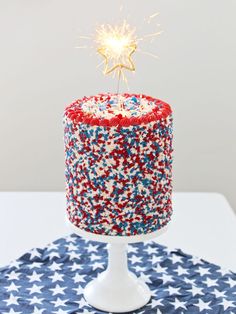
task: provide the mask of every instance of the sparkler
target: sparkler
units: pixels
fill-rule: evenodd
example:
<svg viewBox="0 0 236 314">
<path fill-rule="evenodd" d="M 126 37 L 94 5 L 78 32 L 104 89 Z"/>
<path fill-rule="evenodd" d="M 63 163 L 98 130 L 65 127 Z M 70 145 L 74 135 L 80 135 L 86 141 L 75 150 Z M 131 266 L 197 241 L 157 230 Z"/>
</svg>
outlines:
<svg viewBox="0 0 236 314">
<path fill-rule="evenodd" d="M 135 28 L 131 28 L 131 26 L 125 21 L 120 25 L 115 26 L 109 25 L 102 25 L 96 30 L 97 34 L 95 41 L 97 45 L 97 52 L 105 59 L 104 61 L 105 65 L 103 73 L 106 75 L 113 72 L 118 75 L 117 94 L 119 94 L 120 80 L 122 75 L 123 80 L 127 83 L 126 78 L 124 74 L 124 70 L 135 72 L 135 66 L 132 57 L 137 48 L 137 39 L 135 33 Z"/>
<path fill-rule="evenodd" d="M 97 52 L 103 56 L 105 61 L 104 75 L 109 74 L 116 70 L 120 76 L 122 70 L 125 69 L 131 71 L 135 71 L 135 66 L 133 61 L 131 58 L 132 54 L 136 51 L 137 47 L 137 40 L 135 34 L 135 28 L 132 29 L 128 23 L 125 20 L 122 25 L 115 26 L 109 25 L 101 25 L 97 30 L 96 42 L 97 46 Z"/>
<path fill-rule="evenodd" d="M 114 75 L 118 75 L 118 92 L 119 88 L 120 78 L 127 82 L 126 75 L 125 77 L 124 70 L 135 72 L 135 65 L 132 57 L 135 52 L 140 52 L 158 59 L 158 56 L 148 51 L 144 51 L 139 47 L 139 43 L 147 40 L 150 42 L 152 42 L 154 38 L 158 36 L 161 32 L 155 30 L 151 33 L 139 37 L 136 33 L 136 28 L 130 26 L 125 20 L 119 25 L 104 24 L 97 27 L 96 32 L 95 38 L 88 36 L 80 36 L 81 39 L 88 39 L 93 40 L 94 45 L 95 43 L 97 53 L 103 57 L 104 59 L 100 65 L 104 65 L 103 73 L 106 75 L 113 73 Z M 154 13 L 146 19 L 146 23 L 149 24 L 158 16 L 158 13 Z M 86 46 L 80 46 L 79 48 L 86 48 Z M 156 26 L 159 27 L 158 23 Z"/>
</svg>

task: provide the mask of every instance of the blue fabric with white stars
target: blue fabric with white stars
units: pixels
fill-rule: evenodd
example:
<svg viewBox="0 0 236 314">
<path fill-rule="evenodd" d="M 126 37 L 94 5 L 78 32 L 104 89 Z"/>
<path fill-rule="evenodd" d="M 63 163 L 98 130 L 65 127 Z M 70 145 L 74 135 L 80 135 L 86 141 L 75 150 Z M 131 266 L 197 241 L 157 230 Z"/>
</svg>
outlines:
<svg viewBox="0 0 236 314">
<path fill-rule="evenodd" d="M 100 314 L 105 313 L 91 307 L 83 297 L 83 289 L 87 283 L 106 268 L 107 260 L 106 244 L 86 240 L 75 235 L 71 235 L 55 241 L 43 249 L 33 249 L 6 267 L 0 269 L 0 314 L 64 314 L 89 313 Z M 145 313 L 152 314 L 181 314 L 188 313 L 195 314 L 200 313 L 205 314 L 236 313 L 236 274 L 232 272 L 193 256 L 184 253 L 178 249 L 171 250 L 152 241 L 128 245 L 128 252 L 129 268 L 148 284 L 152 293 L 152 298 L 146 306 L 132 313 L 141 314 Z"/>
</svg>

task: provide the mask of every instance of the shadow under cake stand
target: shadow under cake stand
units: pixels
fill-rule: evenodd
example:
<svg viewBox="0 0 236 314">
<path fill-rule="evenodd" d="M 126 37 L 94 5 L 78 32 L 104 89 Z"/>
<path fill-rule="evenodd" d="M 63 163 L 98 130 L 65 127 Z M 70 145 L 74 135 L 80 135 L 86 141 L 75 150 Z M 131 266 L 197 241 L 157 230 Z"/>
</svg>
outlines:
<svg viewBox="0 0 236 314">
<path fill-rule="evenodd" d="M 166 226 L 161 229 L 151 233 L 147 234 L 131 236 L 113 236 L 99 235 L 84 231 L 75 226 L 67 218 L 67 221 L 71 230 L 78 235 L 83 237 L 89 240 L 107 243 L 108 255 L 108 264 L 106 270 L 99 274 L 98 277 L 89 282 L 84 289 L 84 296 L 87 302 L 93 307 L 103 311 L 118 313 L 134 311 L 142 307 L 148 303 L 151 297 L 151 292 L 147 284 L 128 269 L 127 254 L 127 243 L 135 243 L 153 239 L 164 233 L 168 227 Z"/>
</svg>

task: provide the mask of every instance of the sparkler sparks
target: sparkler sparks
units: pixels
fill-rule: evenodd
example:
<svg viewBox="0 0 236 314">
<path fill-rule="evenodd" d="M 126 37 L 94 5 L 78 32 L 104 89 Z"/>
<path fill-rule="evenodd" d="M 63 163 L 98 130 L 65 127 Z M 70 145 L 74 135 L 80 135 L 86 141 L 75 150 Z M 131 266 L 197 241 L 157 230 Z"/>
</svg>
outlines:
<svg viewBox="0 0 236 314">
<path fill-rule="evenodd" d="M 112 73 L 115 75 L 117 74 L 119 78 L 122 77 L 124 81 L 127 81 L 123 71 L 126 70 L 134 72 L 135 70 L 135 65 L 132 59 L 133 55 L 136 51 L 150 56 L 158 59 L 158 56 L 151 52 L 142 50 L 140 47 L 140 43 L 147 41 L 150 43 L 152 43 L 155 37 L 159 36 L 161 32 L 155 30 L 148 34 L 139 37 L 136 33 L 136 28 L 131 26 L 124 20 L 122 24 L 116 25 L 107 24 L 100 25 L 96 30 L 96 34 L 95 38 L 88 36 L 80 36 L 81 39 L 88 39 L 93 40 L 93 42 L 96 46 L 96 50 L 98 54 L 102 56 L 104 59 L 102 63 L 104 66 L 103 74 L 107 75 Z M 158 15 L 158 13 L 154 13 L 145 20 L 147 24 L 151 24 L 151 23 Z M 86 48 L 86 46 L 80 46 L 79 48 Z M 159 27 L 158 23 L 155 27 Z"/>
<path fill-rule="evenodd" d="M 106 25 L 102 25 L 97 29 L 97 33 L 96 42 L 98 47 L 97 52 L 102 55 L 105 59 L 105 65 L 104 74 L 109 74 L 115 70 L 119 73 L 124 69 L 132 71 L 135 71 L 135 66 L 131 58 L 132 54 L 136 51 L 137 47 L 137 41 L 135 33 L 135 27 L 133 30 L 130 26 L 125 20 L 122 25 L 118 26 Z"/>
</svg>

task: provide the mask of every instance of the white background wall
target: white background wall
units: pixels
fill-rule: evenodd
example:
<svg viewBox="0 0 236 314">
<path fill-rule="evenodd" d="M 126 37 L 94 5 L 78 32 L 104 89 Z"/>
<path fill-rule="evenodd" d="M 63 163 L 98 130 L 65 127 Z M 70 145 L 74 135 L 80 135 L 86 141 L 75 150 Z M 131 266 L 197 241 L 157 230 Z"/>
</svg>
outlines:
<svg viewBox="0 0 236 314">
<path fill-rule="evenodd" d="M 99 92 L 114 91 L 117 83 L 110 77 L 104 77 L 96 67 L 100 60 L 95 54 L 90 55 L 90 50 L 74 49 L 81 43 L 78 38 L 80 34 L 91 34 L 97 23 L 116 22 L 120 14 L 119 9 L 121 1 L 101 0 L 97 1 L 85 0 L 0 0 L 0 139 L 1 143 L 0 160 L 0 190 L 64 190 L 64 166 L 62 118 L 64 106 L 77 98 Z M 137 67 L 136 75 L 129 78 L 130 91 L 156 96 L 172 104 L 175 118 L 175 150 L 174 177 L 175 189 L 181 191 L 216 191 L 226 195 L 232 206 L 236 207 L 236 116 L 236 79 L 236 0 L 145 0 L 127 0 L 121 18 L 130 15 L 128 20 L 144 33 L 149 31 L 142 19 L 157 11 L 161 12 L 157 20 L 164 32 L 153 44 L 152 51 L 158 54 L 161 59 L 157 60 L 140 54 L 135 56 Z"/>
</svg>

